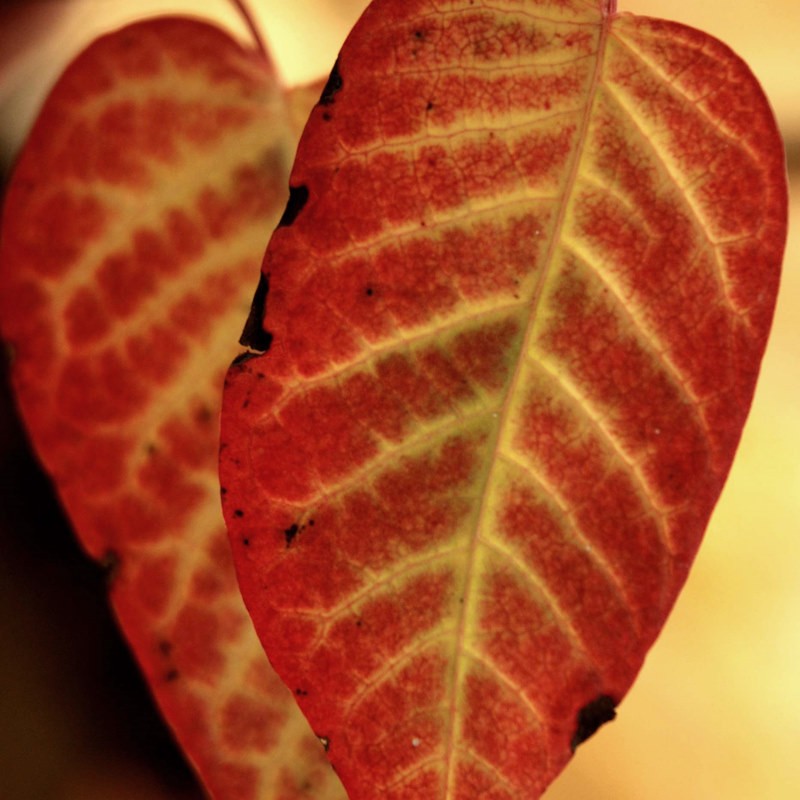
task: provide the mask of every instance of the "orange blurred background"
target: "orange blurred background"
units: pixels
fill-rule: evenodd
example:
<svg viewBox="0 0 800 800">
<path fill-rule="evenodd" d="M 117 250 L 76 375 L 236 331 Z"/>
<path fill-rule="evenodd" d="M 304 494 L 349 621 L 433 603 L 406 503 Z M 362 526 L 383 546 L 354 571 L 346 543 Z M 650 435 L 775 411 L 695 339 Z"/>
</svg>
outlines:
<svg viewBox="0 0 800 800">
<path fill-rule="evenodd" d="M 684 593 L 615 722 L 581 747 L 573 763 L 546 794 L 546 800 L 797 800 L 800 789 L 800 567 L 800 163 L 800 3 L 796 0 L 617 0 L 620 10 L 671 18 L 699 27 L 723 39 L 748 61 L 772 100 L 787 143 L 793 206 L 791 231 L 776 319 L 753 409 L 729 480 Z M 0 392 L 0 800 L 195 800 L 203 795 L 158 716 L 108 612 L 102 570 L 84 558 L 32 458 L 13 411 L 4 374 Z M 0 0 L 0 170 L 4 175 L 44 95 L 69 58 L 99 34 L 146 14 L 174 11 L 212 17 L 244 36 L 244 28 L 228 0 Z M 310 81 L 327 73 L 346 34 L 365 5 L 365 0 L 250 0 L 252 8 L 287 83 Z"/>
</svg>

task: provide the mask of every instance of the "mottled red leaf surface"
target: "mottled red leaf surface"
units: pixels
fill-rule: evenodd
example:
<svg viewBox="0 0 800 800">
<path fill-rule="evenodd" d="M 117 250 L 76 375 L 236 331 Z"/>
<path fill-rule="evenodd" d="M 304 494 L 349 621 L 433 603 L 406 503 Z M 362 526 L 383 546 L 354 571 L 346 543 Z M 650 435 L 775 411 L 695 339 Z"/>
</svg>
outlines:
<svg viewBox="0 0 800 800">
<path fill-rule="evenodd" d="M 343 790 L 291 696 L 268 665 L 238 591 L 219 504 L 217 465 L 221 388 L 252 294 L 251 285 L 268 238 L 285 203 L 287 176 L 297 137 L 289 122 L 289 107 L 269 64 L 208 24 L 187 20 L 165 19 L 140 23 L 98 40 L 69 67 L 44 107 L 16 168 L 5 202 L 0 259 L 0 317 L 3 334 L 13 348 L 13 377 L 20 407 L 32 439 L 88 552 L 109 565 L 113 606 L 167 720 L 214 797 L 231 799 L 344 798 Z"/>
<path fill-rule="evenodd" d="M 620 14 L 608 0 L 375 0 L 351 35 L 297 150 L 287 224 L 274 233 L 263 266 L 270 294 L 249 325 L 273 336 L 267 353 L 241 360 L 229 373 L 223 412 L 222 478 L 225 510 L 243 594 L 271 659 L 309 717 L 353 800 L 420 798 L 520 800 L 538 797 L 584 739 L 614 714 L 677 597 L 728 472 L 750 403 L 773 311 L 785 234 L 787 200 L 782 145 L 766 100 L 745 64 L 712 37 L 678 24 Z M 264 333 L 247 341 L 255 351 L 269 343 Z"/>
</svg>

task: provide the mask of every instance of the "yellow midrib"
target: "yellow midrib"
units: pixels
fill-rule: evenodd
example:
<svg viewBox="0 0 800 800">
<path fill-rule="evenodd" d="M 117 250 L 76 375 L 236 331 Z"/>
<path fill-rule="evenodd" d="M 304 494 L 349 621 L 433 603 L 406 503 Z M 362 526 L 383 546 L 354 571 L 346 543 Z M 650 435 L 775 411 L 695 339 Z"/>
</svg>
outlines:
<svg viewBox="0 0 800 800">
<path fill-rule="evenodd" d="M 532 292 L 530 317 L 523 336 L 520 354 L 498 416 L 491 448 L 491 462 L 485 478 L 480 507 L 476 516 L 476 524 L 472 532 L 461 596 L 465 599 L 460 606 L 456 632 L 452 676 L 450 683 L 449 721 L 450 729 L 446 744 L 444 800 L 448 800 L 454 796 L 455 781 L 458 705 L 466 672 L 467 659 L 461 656 L 465 648 L 464 643 L 468 621 L 473 612 L 476 597 L 472 589 L 476 576 L 476 559 L 483 523 L 487 510 L 487 499 L 499 459 L 499 445 L 500 433 L 505 427 L 522 370 L 524 355 L 529 350 L 539 306 L 552 264 L 583 157 L 604 60 L 611 18 L 604 15 L 601 20 L 596 63 L 587 95 L 586 107 L 578 134 L 571 166 L 564 187 L 563 197 L 558 208 L 551 241 L 542 263 L 541 274 Z"/>
</svg>

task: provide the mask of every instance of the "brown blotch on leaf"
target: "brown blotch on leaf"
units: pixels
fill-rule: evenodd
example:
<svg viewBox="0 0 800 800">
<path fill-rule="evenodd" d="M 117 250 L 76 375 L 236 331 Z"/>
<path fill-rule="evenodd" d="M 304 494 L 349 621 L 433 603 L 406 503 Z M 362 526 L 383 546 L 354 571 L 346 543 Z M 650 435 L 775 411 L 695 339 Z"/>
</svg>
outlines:
<svg viewBox="0 0 800 800">
<path fill-rule="evenodd" d="M 286 543 L 287 548 L 290 547 L 295 538 L 300 530 L 299 526 L 297 524 L 293 524 L 288 528 L 284 531 L 284 535 Z"/>
<path fill-rule="evenodd" d="M 246 351 L 236 356 L 232 362 L 232 366 L 236 366 L 245 363 L 250 360 L 259 356 L 263 354 L 259 352 Z"/>
<path fill-rule="evenodd" d="M 304 184 L 289 187 L 289 199 L 277 227 L 289 227 L 294 223 L 298 216 L 305 206 L 309 198 L 309 192 L 308 187 Z"/>
<path fill-rule="evenodd" d="M 269 290 L 269 276 L 262 273 L 253 298 L 249 314 L 239 341 L 240 344 L 253 350 L 263 353 L 269 350 L 272 340 L 272 334 L 264 329 L 263 324 L 264 315 L 266 310 L 266 302 Z M 238 364 L 242 363 L 256 354 L 244 353 L 237 357 L 233 363 Z"/>
<path fill-rule="evenodd" d="M 120 572 L 122 562 L 121 557 L 117 551 L 113 549 L 107 549 L 99 562 L 107 588 L 112 588 Z"/>
<path fill-rule="evenodd" d="M 335 95 L 343 88 L 343 80 L 339 68 L 339 61 L 338 58 L 332 69 L 329 77 L 320 97 L 319 104 L 323 106 L 332 105 L 335 101 Z"/>
<path fill-rule="evenodd" d="M 610 695 L 601 695 L 580 709 L 577 715 L 575 732 L 570 743 L 572 751 L 589 738 L 604 724 L 616 718 L 616 702 Z"/>
</svg>

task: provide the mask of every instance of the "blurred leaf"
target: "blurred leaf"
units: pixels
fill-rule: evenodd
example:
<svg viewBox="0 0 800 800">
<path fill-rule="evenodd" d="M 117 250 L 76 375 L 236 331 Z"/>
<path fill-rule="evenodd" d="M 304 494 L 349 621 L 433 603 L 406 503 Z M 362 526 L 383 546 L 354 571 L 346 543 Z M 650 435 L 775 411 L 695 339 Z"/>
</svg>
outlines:
<svg viewBox="0 0 800 800">
<path fill-rule="evenodd" d="M 193 20 L 163 18 L 132 25 L 96 41 L 68 67 L 42 110 L 13 175 L 5 203 L 0 254 L 0 321 L 14 352 L 13 380 L 32 440 L 88 552 L 109 566 L 113 605 L 164 714 L 213 795 L 220 798 L 343 798 L 344 794 L 293 699 L 268 665 L 239 596 L 220 512 L 216 463 L 221 384 L 250 301 L 250 284 L 268 236 L 285 202 L 285 183 L 296 140 L 284 96 L 269 65 L 213 27 Z"/>
</svg>

